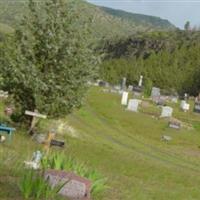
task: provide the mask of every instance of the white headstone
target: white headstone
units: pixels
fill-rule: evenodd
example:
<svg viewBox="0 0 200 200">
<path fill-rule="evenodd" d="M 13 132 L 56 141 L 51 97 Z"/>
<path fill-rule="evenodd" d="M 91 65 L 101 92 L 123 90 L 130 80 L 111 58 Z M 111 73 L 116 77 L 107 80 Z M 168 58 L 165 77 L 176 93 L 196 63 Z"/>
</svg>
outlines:
<svg viewBox="0 0 200 200">
<path fill-rule="evenodd" d="M 163 106 L 165 107 L 162 107 L 161 117 L 172 117 L 173 109 L 173 108 L 167 106 Z"/>
<path fill-rule="evenodd" d="M 121 102 L 122 105 L 127 105 L 128 101 L 128 92 L 123 92 Z"/>
<path fill-rule="evenodd" d="M 140 87 L 142 87 L 143 80 L 143 76 L 140 76 L 140 79 L 138 85 Z"/>
<path fill-rule="evenodd" d="M 134 112 L 137 112 L 138 110 L 139 102 L 140 104 L 141 100 L 135 99 L 131 99 L 130 101 L 129 99 L 128 108 L 127 109 Z"/>
<path fill-rule="evenodd" d="M 186 103 L 185 105 L 184 103 L 183 109 L 186 113 L 187 110 L 188 112 L 190 108 L 190 104 Z"/>
<path fill-rule="evenodd" d="M 188 112 L 190 108 L 190 104 L 188 104 L 184 99 L 183 101 L 182 99 L 181 104 L 180 106 L 182 110 L 186 112 L 187 110 Z"/>
</svg>

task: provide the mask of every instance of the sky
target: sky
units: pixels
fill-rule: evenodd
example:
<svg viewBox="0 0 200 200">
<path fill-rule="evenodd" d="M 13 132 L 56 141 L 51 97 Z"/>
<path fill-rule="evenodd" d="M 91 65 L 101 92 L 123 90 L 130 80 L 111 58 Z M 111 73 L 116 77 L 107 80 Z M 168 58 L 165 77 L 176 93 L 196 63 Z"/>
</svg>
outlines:
<svg viewBox="0 0 200 200">
<path fill-rule="evenodd" d="M 180 28 L 183 28 L 186 21 L 190 21 L 191 25 L 191 26 L 195 26 L 200 27 L 200 0 L 87 0 L 87 1 L 92 3 L 98 5 L 119 9 L 135 13 L 137 13 L 156 16 L 160 17 L 164 19 L 167 19 L 176 26 Z"/>
</svg>

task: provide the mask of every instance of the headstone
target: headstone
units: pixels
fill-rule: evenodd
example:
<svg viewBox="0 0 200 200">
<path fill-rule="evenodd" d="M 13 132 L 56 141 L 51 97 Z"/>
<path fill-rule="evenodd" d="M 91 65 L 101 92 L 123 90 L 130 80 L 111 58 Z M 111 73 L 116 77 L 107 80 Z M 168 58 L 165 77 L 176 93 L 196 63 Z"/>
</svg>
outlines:
<svg viewBox="0 0 200 200">
<path fill-rule="evenodd" d="M 194 108 L 194 112 L 199 113 L 200 113 L 200 101 L 196 101 L 198 102 L 195 102 Z"/>
<path fill-rule="evenodd" d="M 127 105 L 128 101 L 128 92 L 123 92 L 121 102 L 122 105 Z"/>
<path fill-rule="evenodd" d="M 151 97 L 154 102 L 158 102 L 158 101 L 160 98 L 160 88 L 153 87 L 151 93 Z"/>
<path fill-rule="evenodd" d="M 161 117 L 172 117 L 173 109 L 173 108 L 167 106 L 163 106 L 162 109 Z"/>
<path fill-rule="evenodd" d="M 138 110 L 139 102 L 140 104 L 141 100 L 135 99 L 131 99 L 130 101 L 129 99 L 128 108 L 126 108 L 130 111 L 137 112 Z"/>
<path fill-rule="evenodd" d="M 140 79 L 138 85 L 140 87 L 142 87 L 143 80 L 143 76 L 141 74 Z"/>
<path fill-rule="evenodd" d="M 68 198 L 71 200 L 90 200 L 91 181 L 88 180 L 84 178 L 78 176 L 73 173 L 69 173 L 64 171 L 56 170 L 49 170 L 45 171 L 45 179 L 49 181 L 50 186 L 53 188 L 59 185 L 62 185 L 63 183 L 63 186 L 59 192 L 57 193 Z"/>
<path fill-rule="evenodd" d="M 161 96 L 157 98 L 156 101 L 155 101 L 158 106 L 166 106 L 167 97 L 163 96 Z"/>
<path fill-rule="evenodd" d="M 182 100 L 180 106 L 181 108 L 184 112 L 189 111 L 190 108 L 190 104 L 187 103 L 186 100 Z"/>
<path fill-rule="evenodd" d="M 122 85 L 121 88 L 122 90 L 126 90 L 126 78 L 124 77 L 122 81 Z"/>
</svg>

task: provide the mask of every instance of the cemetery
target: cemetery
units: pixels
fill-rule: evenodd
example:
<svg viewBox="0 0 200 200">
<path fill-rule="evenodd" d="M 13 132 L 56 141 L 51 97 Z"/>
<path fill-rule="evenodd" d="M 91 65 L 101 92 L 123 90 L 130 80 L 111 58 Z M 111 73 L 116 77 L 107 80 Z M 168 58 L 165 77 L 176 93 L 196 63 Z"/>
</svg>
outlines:
<svg viewBox="0 0 200 200">
<path fill-rule="evenodd" d="M 101 87 L 91 86 L 87 99 L 87 104 L 77 112 L 64 119 L 79 131 L 82 131 L 81 135 L 76 139 L 69 134 L 61 135 L 54 124 L 61 122 L 49 118 L 43 112 L 42 114 L 37 111 L 27 111 L 23 114 L 28 118 L 31 119 L 31 123 L 27 130 L 19 129 L 14 126 L 10 126 L 1 125 L 3 130 L 7 128 L 14 131 L 10 142 L 8 134 L 1 133 L 0 142 L 1 166 L 12 166 L 12 160 L 8 160 L 7 155 L 17 157 L 19 163 L 22 167 L 18 174 L 23 174 L 24 170 L 32 169 L 39 170 L 45 163 L 43 160 L 46 153 L 55 159 L 67 159 L 63 154 L 69 157 L 71 153 L 81 162 L 87 161 L 98 168 L 98 163 L 94 164 L 93 153 L 99 157 L 104 166 L 100 171 L 107 179 L 106 184 L 111 188 L 101 193 L 92 192 L 95 179 L 87 178 L 87 176 L 81 176 L 72 170 L 59 170 L 53 166 L 45 172 L 45 177 L 49 177 L 49 185 L 54 188 L 60 181 L 64 184 L 59 193 L 61 197 L 66 197 L 73 199 L 92 199 L 93 195 L 96 199 L 106 199 L 115 187 L 115 180 L 112 179 L 113 172 L 104 173 L 111 168 L 109 166 L 111 162 L 115 163 L 115 166 L 119 173 L 118 175 L 122 181 L 124 172 L 119 168 L 128 166 L 133 161 L 123 156 L 130 154 L 144 158 L 166 170 L 173 175 L 174 170 L 180 170 L 180 164 L 182 172 L 179 178 L 183 177 L 197 182 L 200 179 L 190 177 L 191 169 L 193 174 L 198 173 L 196 154 L 199 152 L 198 147 L 199 128 L 198 123 L 200 123 L 199 115 L 193 112 L 193 107 L 195 110 L 195 102 L 187 101 L 191 108 L 185 112 L 182 108 L 183 102 L 179 100 L 177 103 L 169 99 L 166 102 L 167 106 L 161 106 L 156 103 L 152 97 L 134 96 L 134 92 L 128 90 L 128 88 L 121 93 L 104 92 Z M 4 100 L 1 100 L 1 119 L 2 123 L 10 115 L 6 115 L 5 109 L 3 104 Z M 130 179 L 125 180 L 132 184 L 132 177 L 136 175 L 134 171 L 141 169 L 140 162 L 130 172 Z M 123 190 L 127 190 L 122 183 L 116 197 L 112 195 L 109 198 L 114 200 L 118 198 Z M 13 148 L 21 149 L 20 154 L 15 152 L 13 156 Z M 109 156 L 114 152 L 118 154 L 118 159 Z M 162 163 L 165 156 L 167 168 L 163 167 Z M 52 152 L 61 152 L 61 158 L 60 158 Z M 108 147 L 101 147 L 102 142 L 107 143 Z M 164 184 L 163 179 L 158 179 L 160 185 Z M 182 191 L 177 186 L 177 195 Z M 93 152 L 94 145 L 100 146 Z M 188 144 L 187 148 L 183 145 L 185 140 Z M 101 151 L 106 151 L 107 155 L 102 155 Z M 138 154 L 138 151 L 143 151 L 142 155 Z M 151 172 L 145 175 L 151 177 Z M 156 195 L 160 192 L 155 189 Z M 96 141 L 93 145 L 93 137 Z M 176 155 L 172 152 L 176 149 Z M 190 154 L 190 160 L 186 159 Z M 16 168 L 10 168 L 14 172 Z M 0 178 L 4 175 L 0 172 Z M 93 110 L 88 109 L 89 105 Z M 134 189 L 139 189 L 136 185 Z M 126 166 L 125 162 L 130 163 Z M 163 174 L 162 169 L 159 173 Z M 173 180 L 176 182 L 175 175 Z M 159 95 L 154 93 L 153 96 Z M 105 126 L 109 121 L 109 125 Z M 126 126 L 122 125 L 126 122 Z M 38 150 L 42 148 L 42 152 Z M 150 151 L 150 155 L 146 154 Z M 156 158 L 151 157 L 156 155 Z M 165 194 L 170 197 L 170 194 Z M 56 128 L 54 131 L 52 127 Z M 192 129 L 186 127 L 193 127 Z M 25 132 L 23 134 L 18 132 Z M 182 153 L 183 149 L 185 153 Z M 101 187 L 107 187 L 102 185 Z M 108 149 L 113 148 L 113 150 Z"/>
<path fill-rule="evenodd" d="M 100 1 L 93 5 L 92 0 L 50 0 L 44 1 L 30 0 L 20 1 L 14 0 L 10 1 L 2 0 L 1 4 L 0 41 L 0 195 L 0 200 L 200 200 L 199 184 L 200 180 L 200 97 L 199 65 L 200 41 L 199 26 L 192 27 L 189 21 L 183 26 L 179 28 L 167 19 L 141 14 L 136 14 L 112 8 L 114 1 L 109 3 L 109 8 L 100 5 Z"/>
</svg>

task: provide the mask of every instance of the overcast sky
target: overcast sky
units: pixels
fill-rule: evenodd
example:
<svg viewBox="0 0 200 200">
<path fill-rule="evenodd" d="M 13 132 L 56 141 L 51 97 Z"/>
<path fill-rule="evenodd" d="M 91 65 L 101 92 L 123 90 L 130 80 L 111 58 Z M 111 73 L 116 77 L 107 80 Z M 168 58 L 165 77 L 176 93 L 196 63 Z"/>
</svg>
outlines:
<svg viewBox="0 0 200 200">
<path fill-rule="evenodd" d="M 144 14 L 158 16 L 162 18 L 167 19 L 175 25 L 180 28 L 183 28 L 186 21 L 190 21 L 192 26 L 200 26 L 200 0 L 88 0 L 88 2 L 90 2 L 94 4 L 105 6 L 123 10 L 135 13 L 139 13 Z"/>
</svg>

